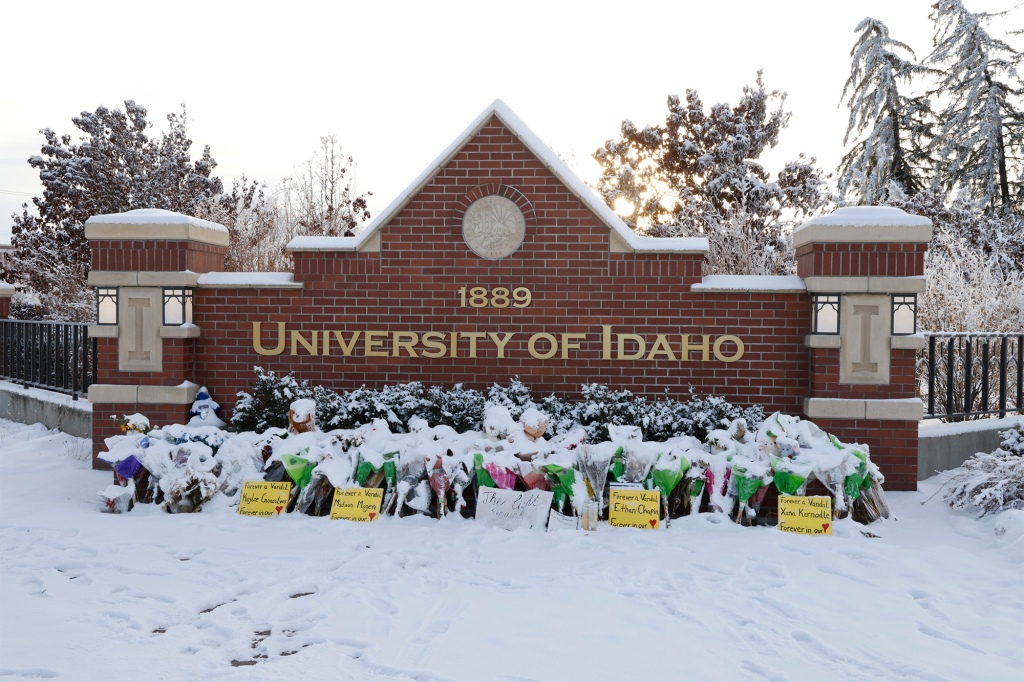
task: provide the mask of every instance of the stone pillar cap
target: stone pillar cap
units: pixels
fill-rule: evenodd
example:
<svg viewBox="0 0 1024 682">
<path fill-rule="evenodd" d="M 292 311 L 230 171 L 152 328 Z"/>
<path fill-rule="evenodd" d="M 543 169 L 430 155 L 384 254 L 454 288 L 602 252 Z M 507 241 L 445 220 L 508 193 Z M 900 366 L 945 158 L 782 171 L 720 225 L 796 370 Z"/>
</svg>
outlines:
<svg viewBox="0 0 1024 682">
<path fill-rule="evenodd" d="M 0 281 L 0 298 L 9 298 L 13 296 L 16 291 L 15 286 L 4 281 Z"/>
<path fill-rule="evenodd" d="M 219 224 L 166 210 L 148 208 L 134 210 L 123 213 L 93 216 L 85 222 L 85 235 L 88 240 L 157 240 L 192 241 L 227 247 L 229 240 L 228 229 Z"/>
<path fill-rule="evenodd" d="M 927 243 L 931 240 L 932 224 L 930 218 L 909 214 L 899 208 L 883 206 L 842 207 L 830 214 L 813 218 L 796 229 L 793 236 L 794 248 L 811 243 Z"/>
</svg>

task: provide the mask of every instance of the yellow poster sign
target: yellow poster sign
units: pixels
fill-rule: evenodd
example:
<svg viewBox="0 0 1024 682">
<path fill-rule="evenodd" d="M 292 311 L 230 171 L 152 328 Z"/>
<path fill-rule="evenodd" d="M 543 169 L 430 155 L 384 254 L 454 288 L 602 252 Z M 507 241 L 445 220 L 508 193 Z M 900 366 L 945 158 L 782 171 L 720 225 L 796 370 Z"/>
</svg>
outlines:
<svg viewBox="0 0 1024 682">
<path fill-rule="evenodd" d="M 609 522 L 612 526 L 652 529 L 660 528 L 660 490 L 624 489 L 610 489 Z"/>
<path fill-rule="evenodd" d="M 377 488 L 362 488 L 335 489 L 331 511 L 330 519 L 342 519 L 360 522 L 367 522 L 374 521 L 379 515 L 383 497 L 383 489 Z"/>
<path fill-rule="evenodd" d="M 268 517 L 280 516 L 287 507 L 293 483 L 289 482 L 254 481 L 244 481 L 237 513 L 245 516 Z"/>
<path fill-rule="evenodd" d="M 827 496 L 816 496 L 808 497 L 780 495 L 778 499 L 778 529 L 787 532 L 809 535 L 832 535 L 832 498 Z"/>
</svg>

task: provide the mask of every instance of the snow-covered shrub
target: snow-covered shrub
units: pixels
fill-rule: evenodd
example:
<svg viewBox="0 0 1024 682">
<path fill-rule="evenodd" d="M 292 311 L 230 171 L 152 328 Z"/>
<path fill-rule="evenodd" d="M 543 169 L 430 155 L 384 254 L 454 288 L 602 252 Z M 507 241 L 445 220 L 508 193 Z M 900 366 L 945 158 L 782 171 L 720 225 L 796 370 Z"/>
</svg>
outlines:
<svg viewBox="0 0 1024 682">
<path fill-rule="evenodd" d="M 724 424 L 732 422 L 737 419 L 744 419 L 749 429 L 756 430 L 764 420 L 764 410 L 759 404 L 746 408 L 741 408 L 719 397 L 713 396 L 700 396 L 695 394 L 684 405 L 681 421 L 684 433 L 703 440 L 712 431 Z"/>
<path fill-rule="evenodd" d="M 10 298 L 10 308 L 9 315 L 10 319 L 21 320 L 42 320 L 45 316 L 45 309 L 38 293 L 31 291 L 18 291 Z"/>
<path fill-rule="evenodd" d="M 979 452 L 954 471 L 948 482 L 949 487 L 944 496 L 949 505 L 956 508 L 981 507 L 982 514 L 1010 509 L 1024 509 L 1024 425 L 1002 432 L 1002 447 L 989 454 Z"/>
<path fill-rule="evenodd" d="M 1024 273 L 1011 266 L 1003 268 L 999 266 L 996 257 L 970 245 L 961 237 L 947 237 L 941 247 L 934 242 L 926 260 L 927 289 L 918 298 L 918 328 L 930 331 L 970 331 L 1015 332 L 1024 327 Z"/>
<path fill-rule="evenodd" d="M 539 409 L 547 415 L 549 435 L 562 435 L 582 426 L 590 443 L 609 439 L 608 425 L 639 426 L 646 440 L 662 440 L 683 435 L 704 439 L 709 432 L 742 417 L 755 430 L 765 415 L 761 406 L 741 408 L 719 397 L 693 394 L 685 402 L 666 396 L 651 400 L 626 390 L 615 390 L 600 384 L 581 385 L 582 401 L 571 401 L 552 394 L 534 403 L 530 389 L 516 377 L 512 379 L 507 387 L 495 384 L 489 388 L 486 399 L 481 392 L 458 385 L 446 390 L 440 386 L 425 387 L 417 382 L 393 385 L 377 390 L 364 387 L 339 393 L 323 386 L 311 387 L 307 381 L 298 381 L 292 374 L 280 375 L 256 367 L 257 381 L 252 393 L 241 392 L 232 419 L 232 430 L 262 432 L 269 428 L 288 428 L 288 406 L 294 399 L 311 398 L 316 402 L 316 420 L 323 430 L 353 429 L 382 418 L 395 433 L 410 432 L 413 418 L 425 419 L 431 426 L 444 425 L 462 432 L 481 428 L 486 406 L 493 405 L 504 407 L 515 421 L 528 409 Z"/>
<path fill-rule="evenodd" d="M 588 439 L 592 442 L 609 440 L 608 425 L 640 425 L 645 401 L 627 390 L 613 390 L 606 386 L 598 384 L 584 384 L 581 388 L 583 401 L 575 405 L 576 421 L 587 429 Z"/>
<path fill-rule="evenodd" d="M 1022 424 L 1000 433 L 1000 435 L 1003 439 L 1001 443 L 1001 449 L 1010 454 L 1020 456 L 1024 456 L 1024 424 Z"/>
<path fill-rule="evenodd" d="M 307 380 L 298 381 L 291 372 L 280 377 L 272 371 L 266 371 L 260 367 L 254 367 L 257 379 L 252 393 L 239 392 L 231 422 L 233 428 L 238 431 L 249 431 L 262 432 L 269 428 L 287 428 L 288 423 L 287 417 L 290 403 L 299 398 L 314 398 L 313 391 Z M 318 410 L 318 422 L 320 415 Z"/>
<path fill-rule="evenodd" d="M 482 423 L 486 404 L 490 403 L 481 392 L 471 389 L 464 388 L 461 384 L 456 384 L 452 389 L 446 390 L 440 386 L 431 386 L 427 392 L 427 400 L 429 404 L 429 415 L 428 422 L 434 425 L 442 425 L 449 426 L 459 432 L 463 432 L 475 429 Z M 513 413 L 517 419 L 518 414 Z"/>
<path fill-rule="evenodd" d="M 487 404 L 499 405 L 507 408 L 513 419 L 517 419 L 526 410 L 535 405 L 530 389 L 520 381 L 519 376 L 514 376 L 507 387 L 495 383 L 488 389 Z"/>
<path fill-rule="evenodd" d="M 581 387 L 584 398 L 583 402 L 572 402 L 553 396 L 544 399 L 539 407 L 550 416 L 549 431 L 554 434 L 566 433 L 579 426 L 583 426 L 591 443 L 608 439 L 607 425 L 632 425 L 641 427 L 644 439 L 655 441 L 685 435 L 703 440 L 711 431 L 742 417 L 754 430 L 764 419 L 763 407 L 759 406 L 741 408 L 721 398 L 713 396 L 702 396 L 692 393 L 688 400 L 682 401 L 667 396 L 651 400 L 637 396 L 628 391 L 614 391 L 596 383 Z"/>
<path fill-rule="evenodd" d="M 375 400 L 375 404 L 380 413 L 377 417 L 386 419 L 390 426 L 400 432 L 407 432 L 409 421 L 423 412 L 429 411 L 434 407 L 426 397 L 426 392 L 422 384 L 418 382 L 409 383 L 386 386 L 377 392 L 378 396 Z"/>
</svg>

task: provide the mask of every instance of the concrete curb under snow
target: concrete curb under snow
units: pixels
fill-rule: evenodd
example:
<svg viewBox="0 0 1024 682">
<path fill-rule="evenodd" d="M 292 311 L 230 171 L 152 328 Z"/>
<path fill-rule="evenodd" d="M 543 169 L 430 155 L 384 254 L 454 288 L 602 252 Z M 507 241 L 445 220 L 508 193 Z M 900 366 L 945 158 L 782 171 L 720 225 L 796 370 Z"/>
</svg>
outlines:
<svg viewBox="0 0 1024 682">
<path fill-rule="evenodd" d="M 91 438 L 92 414 L 92 404 L 82 396 L 73 401 L 71 396 L 35 388 L 25 388 L 9 381 L 0 381 L 0 418 L 27 424 L 42 423 L 48 428 L 58 428 L 65 433 L 82 438 Z"/>
<path fill-rule="evenodd" d="M 962 463 L 975 454 L 981 452 L 989 453 L 995 450 L 1002 440 L 998 434 L 1016 425 L 1024 423 L 1024 415 L 994 420 L 982 420 L 954 423 L 939 423 L 935 420 L 921 422 L 919 429 L 918 480 L 924 480 L 940 472 L 959 467 Z"/>
</svg>

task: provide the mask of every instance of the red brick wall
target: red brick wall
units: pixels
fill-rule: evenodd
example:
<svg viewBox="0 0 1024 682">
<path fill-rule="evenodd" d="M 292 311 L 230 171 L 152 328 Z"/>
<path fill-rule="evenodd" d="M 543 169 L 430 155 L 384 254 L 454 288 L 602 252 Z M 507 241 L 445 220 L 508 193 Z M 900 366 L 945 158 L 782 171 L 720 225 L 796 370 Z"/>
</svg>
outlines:
<svg viewBox="0 0 1024 682">
<path fill-rule="evenodd" d="M 305 283 L 304 291 L 198 289 L 195 321 L 203 331 L 196 345 L 196 382 L 207 385 L 225 408 L 233 403 L 235 392 L 251 388 L 254 364 L 278 371 L 294 370 L 302 378 L 339 389 L 411 381 L 482 388 L 517 375 L 540 395 L 553 391 L 574 396 L 583 382 L 598 382 L 644 394 L 686 396 L 690 383 L 701 393 L 714 393 L 743 404 L 762 403 L 768 408 L 797 412 L 808 389 L 808 354 L 801 341 L 809 326 L 808 300 L 801 294 L 691 294 L 688 286 L 700 281 L 703 257 L 696 254 L 610 254 L 608 229 L 545 166 L 501 125 L 492 121 L 383 229 L 381 253 L 295 253 L 295 279 Z M 490 342 L 480 342 L 478 358 L 342 357 L 335 343 L 330 357 L 299 355 L 259 356 L 252 348 L 252 321 L 264 323 L 263 346 L 276 345 L 276 321 L 287 321 L 289 331 L 344 330 L 516 332 L 501 360 Z M 682 362 L 665 359 L 627 362 L 601 360 L 601 325 L 613 325 L 615 333 L 676 335 L 687 334 L 738 335 L 747 346 L 741 360 L 728 364 L 715 360 Z M 497 190 L 515 200 L 518 192 L 526 201 L 527 233 L 522 247 L 511 257 L 492 261 L 479 258 L 465 245 L 461 233 L 461 216 L 473 198 Z M 528 308 L 460 308 L 459 287 L 529 287 L 534 300 Z M 536 332 L 589 334 L 569 359 L 536 360 L 528 354 L 527 339 Z"/>
<path fill-rule="evenodd" d="M 103 271 L 181 271 L 188 270 L 199 273 L 223 270 L 226 247 L 187 241 L 165 241 L 91 240 L 91 269 Z"/>
<path fill-rule="evenodd" d="M 195 339 L 162 339 L 162 356 L 163 372 L 123 371 L 118 369 L 118 340 L 114 338 L 97 338 L 97 383 L 105 384 L 132 385 L 176 386 L 187 380 L 192 381 L 195 374 Z"/>
<path fill-rule="evenodd" d="M 380 297 L 401 300 L 404 311 L 389 312 L 384 303 L 351 305 L 342 298 L 343 292 L 320 291 L 295 292 L 199 290 L 197 324 L 204 330 L 197 344 L 195 381 L 206 385 L 226 408 L 237 391 L 251 388 L 255 364 L 279 372 L 294 370 L 299 377 L 340 390 L 415 381 L 449 386 L 457 382 L 480 389 L 517 375 L 541 396 L 552 391 L 574 396 L 583 382 L 596 382 L 653 396 L 668 391 L 676 397 L 686 395 L 691 384 L 701 393 L 714 393 L 746 405 L 758 403 L 795 414 L 807 392 L 808 354 L 801 341 L 809 320 L 803 295 L 692 294 L 668 307 L 661 301 L 641 301 L 605 287 L 597 288 L 583 301 L 539 308 L 536 312 L 499 318 L 494 311 L 477 310 L 479 321 L 465 321 L 471 315 L 450 304 L 428 317 L 404 297 L 401 287 L 381 277 Z M 252 319 L 267 322 L 288 321 L 288 329 L 390 330 L 394 331 L 467 330 L 515 332 L 502 361 L 491 343 L 479 342 L 478 358 L 342 357 L 335 343 L 330 357 L 308 355 L 300 345 L 296 356 L 290 355 L 290 337 L 283 355 L 262 357 L 252 349 Z M 610 324 L 620 332 L 647 335 L 651 342 L 655 334 L 734 333 L 745 342 L 744 356 L 734 363 L 700 362 L 700 351 L 692 351 L 690 363 L 663 359 L 628 362 L 601 360 L 600 324 Z M 568 359 L 537 360 L 528 355 L 527 338 L 539 331 L 588 333 L 588 337 Z M 263 324 L 263 347 L 274 347 L 277 342 L 276 325 Z M 662 286 L 681 297 L 686 288 L 679 284 Z M 586 303 L 605 298 L 600 312 Z M 543 291 L 554 298 L 559 289 L 551 287 Z M 469 343 L 462 340 L 460 351 L 467 352 Z"/>
<path fill-rule="evenodd" d="M 10 297 L 0 297 L 0 319 L 8 319 L 10 311 Z"/>
<path fill-rule="evenodd" d="M 815 243 L 803 245 L 797 248 L 798 273 L 804 277 L 815 276 L 880 276 L 893 277 L 922 275 L 924 271 L 924 256 L 927 250 L 927 244 L 904 243 Z"/>
<path fill-rule="evenodd" d="M 803 397 L 893 398 L 913 396 L 913 351 L 893 351 L 892 387 L 838 385 L 838 350 L 808 350 L 802 343 L 810 325 L 808 296 L 796 293 L 706 293 L 689 291 L 701 278 L 703 256 L 690 254 L 610 253 L 608 228 L 495 118 L 382 229 L 380 253 L 316 252 L 294 254 L 294 274 L 304 289 L 197 289 L 194 320 L 203 332 L 197 340 L 165 340 L 165 371 L 159 374 L 117 372 L 115 343 L 101 339 L 101 383 L 176 385 L 187 379 L 207 385 L 229 419 L 236 392 L 251 389 L 256 365 L 340 390 L 413 381 L 450 386 L 457 382 L 479 390 L 517 375 L 540 397 L 553 391 L 574 398 L 583 382 L 596 382 L 646 395 L 687 396 L 691 384 L 699 393 L 719 395 L 740 404 L 800 414 Z M 262 356 L 252 348 L 252 322 L 263 324 L 262 346 L 277 345 L 277 322 L 288 322 L 288 332 L 355 331 L 515 332 L 501 359 L 491 341 L 481 340 L 475 360 L 467 357 L 469 341 L 459 342 L 460 358 L 366 357 L 361 350 L 346 358 L 332 338 L 331 355 L 290 354 L 290 332 L 283 355 Z M 797 250 L 801 275 L 898 276 L 922 274 L 924 244 L 813 244 Z M 463 242 L 460 219 L 473 200 L 493 192 L 515 200 L 526 216 L 526 238 L 517 253 L 500 260 L 479 259 Z M 666 358 L 632 361 L 603 359 L 601 325 L 613 325 L 613 332 L 645 335 L 649 348 L 657 334 L 668 335 L 676 353 L 680 335 L 738 335 L 746 345 L 743 357 L 736 362 L 702 361 L 698 350 L 685 362 Z M 216 270 L 222 267 L 223 249 L 172 242 L 93 242 L 93 268 L 107 270 Z M 867 443 L 893 488 L 912 487 L 916 481 L 916 422 L 816 420 L 821 427 L 847 440 Z M 460 307 L 459 288 L 528 287 L 533 303 L 527 308 Z M 528 353 L 527 338 L 538 332 L 588 334 L 567 358 L 535 359 Z M 184 420 L 188 406 L 102 405 L 96 415 L 144 412 L 156 423 Z M 94 441 L 117 432 L 117 422 L 97 418 Z"/>
<path fill-rule="evenodd" d="M 827 432 L 835 435 L 845 443 L 862 443 L 869 446 L 872 460 L 879 468 L 887 479 L 883 487 L 888 490 L 915 490 L 917 485 L 918 461 L 918 423 L 913 421 L 850 420 L 825 419 L 814 419 L 815 424 Z"/>
</svg>

